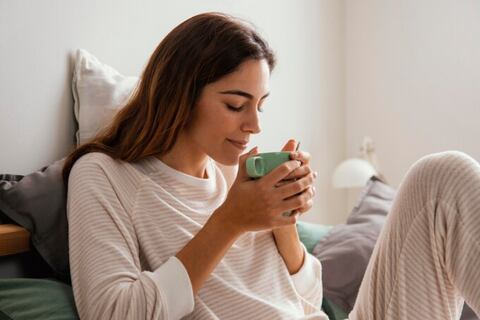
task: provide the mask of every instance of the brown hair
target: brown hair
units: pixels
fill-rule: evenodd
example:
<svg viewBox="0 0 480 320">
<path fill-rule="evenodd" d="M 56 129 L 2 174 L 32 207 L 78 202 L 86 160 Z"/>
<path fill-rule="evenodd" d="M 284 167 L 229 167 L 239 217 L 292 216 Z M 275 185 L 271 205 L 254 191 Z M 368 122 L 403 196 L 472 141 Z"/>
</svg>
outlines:
<svg viewBox="0 0 480 320">
<path fill-rule="evenodd" d="M 236 70 L 241 63 L 249 59 L 266 59 L 271 72 L 275 65 L 275 56 L 264 39 L 257 33 L 252 25 L 247 22 L 223 13 L 212 12 L 200 14 L 187 19 L 172 30 L 160 43 L 151 56 L 141 76 L 139 83 L 124 107 L 118 111 L 110 125 L 98 133 L 92 140 L 81 145 L 67 156 L 62 173 L 65 186 L 68 187 L 68 177 L 75 162 L 82 156 L 91 152 L 102 152 L 114 158 L 129 162 L 133 162 L 152 155 L 163 155 L 172 149 L 179 134 L 187 125 L 198 97 L 205 86 Z"/>
</svg>

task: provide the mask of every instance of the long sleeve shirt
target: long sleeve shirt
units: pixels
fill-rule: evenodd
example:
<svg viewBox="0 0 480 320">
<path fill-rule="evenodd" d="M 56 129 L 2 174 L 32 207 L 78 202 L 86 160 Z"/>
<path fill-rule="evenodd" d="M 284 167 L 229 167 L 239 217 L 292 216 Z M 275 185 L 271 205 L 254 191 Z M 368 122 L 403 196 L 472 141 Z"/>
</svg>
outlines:
<svg viewBox="0 0 480 320">
<path fill-rule="evenodd" d="M 94 152 L 82 156 L 72 168 L 69 179 L 67 207 L 69 226 L 69 242 L 72 285 L 78 313 L 82 319 L 274 319 L 328 319 L 320 309 L 322 298 L 321 266 L 319 261 L 305 251 L 304 264 L 296 274 L 290 275 L 283 260 L 278 251 L 271 231 L 249 232 L 239 237 L 212 272 L 200 290 L 194 295 L 188 274 L 182 263 L 175 256 L 200 230 L 214 211 L 222 204 L 232 183 L 237 166 L 231 167 L 223 166 L 210 159 L 207 168 L 208 178 L 203 179 L 185 174 L 170 167 L 155 157 L 149 157 L 133 163 L 116 160 L 102 153 Z"/>
</svg>

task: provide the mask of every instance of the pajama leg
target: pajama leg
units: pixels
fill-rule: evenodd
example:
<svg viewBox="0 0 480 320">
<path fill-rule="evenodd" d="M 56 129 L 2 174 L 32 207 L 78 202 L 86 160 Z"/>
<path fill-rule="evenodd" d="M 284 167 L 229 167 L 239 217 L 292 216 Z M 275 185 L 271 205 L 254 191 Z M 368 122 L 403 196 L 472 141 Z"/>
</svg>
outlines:
<svg viewBox="0 0 480 320">
<path fill-rule="evenodd" d="M 429 319 L 434 320 L 459 319 L 464 300 L 479 314 L 480 308 L 480 165 L 471 157 L 461 152 L 449 151 L 426 156 L 416 162 L 408 171 L 400 186 L 385 225 L 376 244 L 363 279 L 355 305 L 349 316 L 351 320 Z"/>
</svg>

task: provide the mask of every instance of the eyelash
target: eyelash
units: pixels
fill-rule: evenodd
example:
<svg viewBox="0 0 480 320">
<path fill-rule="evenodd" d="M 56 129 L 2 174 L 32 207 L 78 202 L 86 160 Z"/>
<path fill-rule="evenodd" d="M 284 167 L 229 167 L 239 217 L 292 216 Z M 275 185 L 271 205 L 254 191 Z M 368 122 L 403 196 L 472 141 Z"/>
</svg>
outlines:
<svg viewBox="0 0 480 320">
<path fill-rule="evenodd" d="M 241 112 L 242 109 L 243 111 L 244 106 L 238 107 L 234 107 L 228 104 L 226 104 L 227 108 L 232 111 L 235 112 Z M 264 109 L 260 107 L 259 107 L 258 111 L 260 112 L 264 112 Z"/>
</svg>

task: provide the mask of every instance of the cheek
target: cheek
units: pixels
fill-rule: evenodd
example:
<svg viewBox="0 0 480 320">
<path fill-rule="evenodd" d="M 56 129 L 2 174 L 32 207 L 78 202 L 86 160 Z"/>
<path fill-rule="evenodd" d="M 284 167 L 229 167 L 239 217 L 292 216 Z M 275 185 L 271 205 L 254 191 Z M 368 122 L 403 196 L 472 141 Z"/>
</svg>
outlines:
<svg viewBox="0 0 480 320">
<path fill-rule="evenodd" d="M 238 115 L 237 117 L 233 114 L 226 112 L 219 112 L 211 117 L 206 125 L 221 135 L 227 136 L 233 132 L 236 132 L 239 126 Z"/>
<path fill-rule="evenodd" d="M 200 143 L 197 139 L 201 138 L 204 143 L 206 139 L 210 143 L 215 143 L 228 138 L 232 138 L 238 136 L 238 132 L 240 127 L 241 122 L 240 115 L 230 111 L 220 102 L 213 103 L 212 101 L 208 103 L 201 103 L 196 107 L 198 107 L 197 111 L 191 132 L 193 139 Z"/>
</svg>

